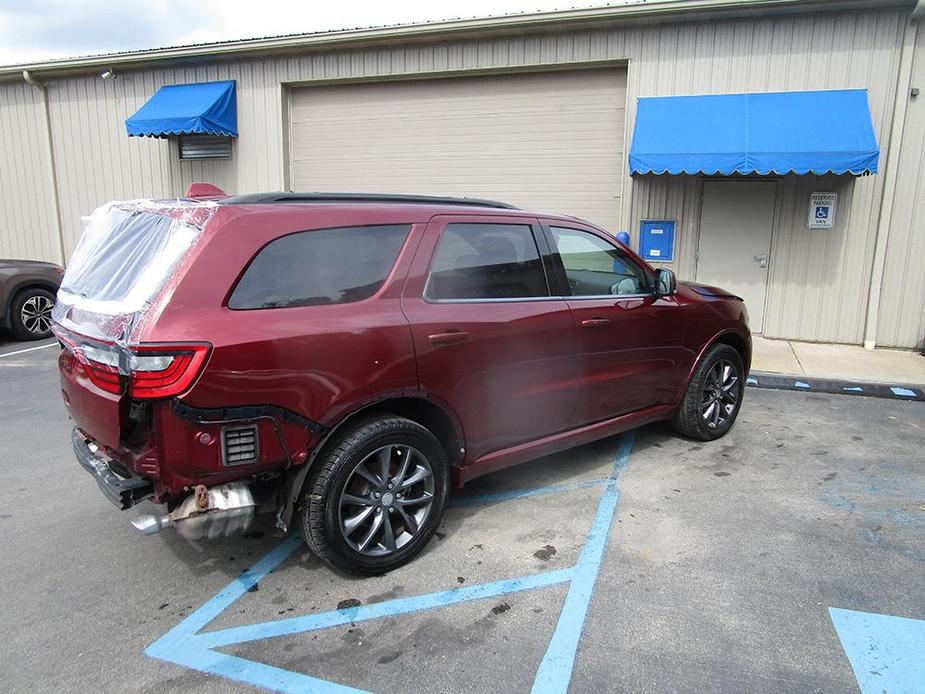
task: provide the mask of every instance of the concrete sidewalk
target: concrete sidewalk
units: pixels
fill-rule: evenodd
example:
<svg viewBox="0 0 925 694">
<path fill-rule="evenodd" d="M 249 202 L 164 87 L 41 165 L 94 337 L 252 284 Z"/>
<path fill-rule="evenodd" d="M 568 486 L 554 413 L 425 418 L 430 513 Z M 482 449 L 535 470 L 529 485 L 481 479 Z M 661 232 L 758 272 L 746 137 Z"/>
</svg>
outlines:
<svg viewBox="0 0 925 694">
<path fill-rule="evenodd" d="M 894 384 L 925 385 L 925 356 L 915 351 L 886 349 L 866 350 L 862 346 L 813 343 L 769 339 L 754 334 L 752 367 L 753 371 L 830 379 Z"/>
</svg>

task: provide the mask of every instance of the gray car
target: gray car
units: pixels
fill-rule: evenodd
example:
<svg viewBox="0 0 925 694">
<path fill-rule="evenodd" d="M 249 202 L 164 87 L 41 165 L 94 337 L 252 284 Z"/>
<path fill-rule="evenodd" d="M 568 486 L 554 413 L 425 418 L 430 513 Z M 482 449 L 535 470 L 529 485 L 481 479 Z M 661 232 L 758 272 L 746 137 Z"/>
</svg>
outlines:
<svg viewBox="0 0 925 694">
<path fill-rule="evenodd" d="M 11 330 L 16 339 L 27 340 L 35 340 L 48 337 L 51 333 L 51 314 L 57 291 L 64 274 L 63 268 L 53 263 L 27 260 L 8 260 L 0 259 L 0 327 Z"/>
</svg>

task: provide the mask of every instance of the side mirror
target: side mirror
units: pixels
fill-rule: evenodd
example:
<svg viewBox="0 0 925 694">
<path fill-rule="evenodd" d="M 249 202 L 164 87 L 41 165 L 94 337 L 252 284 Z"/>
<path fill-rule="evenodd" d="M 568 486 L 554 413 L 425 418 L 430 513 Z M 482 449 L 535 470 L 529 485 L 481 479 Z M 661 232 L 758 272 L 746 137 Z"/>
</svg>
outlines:
<svg viewBox="0 0 925 694">
<path fill-rule="evenodd" d="M 656 296 L 670 296 L 677 292 L 677 281 L 674 272 L 668 269 L 663 268 L 659 268 L 656 272 L 655 292 Z"/>
</svg>

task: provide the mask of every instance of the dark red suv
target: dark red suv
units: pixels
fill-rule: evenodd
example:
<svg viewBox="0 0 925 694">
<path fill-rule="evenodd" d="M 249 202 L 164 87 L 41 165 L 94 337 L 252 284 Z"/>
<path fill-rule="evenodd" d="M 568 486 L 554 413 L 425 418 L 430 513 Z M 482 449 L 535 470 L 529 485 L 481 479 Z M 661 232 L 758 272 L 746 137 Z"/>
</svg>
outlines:
<svg viewBox="0 0 925 694">
<path fill-rule="evenodd" d="M 139 516 L 132 523 L 146 533 L 171 525 L 190 538 L 240 532 L 261 507 L 275 512 L 277 528 L 286 533 L 294 516 L 313 552 L 337 567 L 359 573 L 380 573 L 412 559 L 434 535 L 451 487 L 493 471 L 658 420 L 672 419 L 679 433 L 702 440 L 720 437 L 732 427 L 742 401 L 752 348 L 743 301 L 717 288 L 676 282 L 670 270 L 654 270 L 605 231 L 575 218 L 527 212 L 493 201 L 397 196 L 276 193 L 228 197 L 200 183 L 183 201 L 112 204 L 94 212 L 64 280 L 55 313 L 63 397 L 76 424 L 73 443 L 78 459 L 112 501 L 125 510 L 145 498 L 167 506 L 168 514 Z"/>
</svg>

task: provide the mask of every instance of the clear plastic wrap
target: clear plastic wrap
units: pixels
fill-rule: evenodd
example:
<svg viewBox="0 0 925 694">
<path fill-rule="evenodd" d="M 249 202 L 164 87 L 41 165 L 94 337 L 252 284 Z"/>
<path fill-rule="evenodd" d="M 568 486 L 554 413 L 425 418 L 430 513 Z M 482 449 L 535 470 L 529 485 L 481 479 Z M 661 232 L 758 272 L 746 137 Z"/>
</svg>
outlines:
<svg viewBox="0 0 925 694">
<path fill-rule="evenodd" d="M 160 290 L 171 277 L 180 261 L 199 240 L 206 225 L 218 207 L 215 202 L 180 200 L 164 201 L 137 200 L 125 202 L 113 202 L 98 208 L 89 216 L 82 219 L 83 233 L 71 257 L 59 291 L 53 317 L 60 326 L 86 336 L 125 346 L 129 342 L 133 329 L 142 322 Z"/>
</svg>

